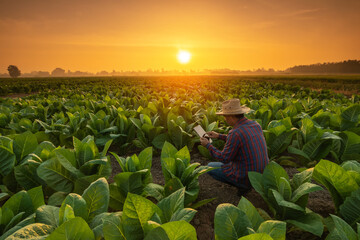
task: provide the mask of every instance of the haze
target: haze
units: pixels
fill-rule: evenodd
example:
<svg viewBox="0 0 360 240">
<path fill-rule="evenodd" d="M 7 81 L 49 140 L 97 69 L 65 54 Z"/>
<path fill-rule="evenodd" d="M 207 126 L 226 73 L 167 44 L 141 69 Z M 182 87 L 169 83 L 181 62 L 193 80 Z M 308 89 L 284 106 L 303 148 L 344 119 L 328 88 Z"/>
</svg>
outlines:
<svg viewBox="0 0 360 240">
<path fill-rule="evenodd" d="M 49 1 L 41 0 L 0 0 L 0 73 L 5 72 L 9 64 L 17 65 L 23 73 L 38 70 L 50 71 L 57 67 L 74 70 L 94 72 L 104 70 L 110 71 L 117 70 L 176 69 L 180 70 L 225 68 L 245 70 L 259 67 L 281 69 L 301 64 L 311 64 L 319 62 L 334 62 L 349 59 L 360 59 L 360 0 L 343 1 L 339 0 L 275 0 L 271 1 L 261 0 L 248 1 L 242 0 L 197 0 L 192 1 L 176 0 L 170 1 L 157 0 L 152 1 L 138 0 L 134 1 L 106 0 Z M 191 61 L 187 64 L 180 64 L 175 57 L 180 48 L 191 52 Z"/>
</svg>

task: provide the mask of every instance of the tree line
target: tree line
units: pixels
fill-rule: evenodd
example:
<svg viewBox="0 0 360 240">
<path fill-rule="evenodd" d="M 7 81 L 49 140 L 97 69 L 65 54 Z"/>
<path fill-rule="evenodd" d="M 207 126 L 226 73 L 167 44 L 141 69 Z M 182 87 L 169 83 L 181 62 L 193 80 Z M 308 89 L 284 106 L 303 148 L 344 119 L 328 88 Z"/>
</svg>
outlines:
<svg viewBox="0 0 360 240">
<path fill-rule="evenodd" d="M 339 73 L 356 74 L 360 73 L 360 61 L 358 60 L 345 60 L 347 61 L 339 62 L 334 62 L 322 63 L 307 65 L 300 65 L 289 68 L 284 72 L 295 73 L 307 73 L 311 74 L 322 73 Z"/>
</svg>

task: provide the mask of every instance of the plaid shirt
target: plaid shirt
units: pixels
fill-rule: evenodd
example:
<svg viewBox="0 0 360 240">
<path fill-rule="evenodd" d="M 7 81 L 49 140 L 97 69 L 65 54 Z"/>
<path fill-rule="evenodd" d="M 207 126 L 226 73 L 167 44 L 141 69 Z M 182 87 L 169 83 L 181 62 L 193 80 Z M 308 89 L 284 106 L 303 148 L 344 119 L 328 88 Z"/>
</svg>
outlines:
<svg viewBox="0 0 360 240">
<path fill-rule="evenodd" d="M 226 144 L 221 152 L 209 143 L 206 146 L 210 152 L 211 156 L 223 163 L 222 169 L 225 175 L 232 179 L 232 180 L 250 187 L 248 176 L 248 171 L 256 171 L 262 173 L 269 161 L 267 151 L 266 142 L 260 125 L 255 121 L 243 117 L 235 125 L 232 130 L 230 130 L 228 135 L 220 134 L 219 139 L 226 140 Z"/>
</svg>

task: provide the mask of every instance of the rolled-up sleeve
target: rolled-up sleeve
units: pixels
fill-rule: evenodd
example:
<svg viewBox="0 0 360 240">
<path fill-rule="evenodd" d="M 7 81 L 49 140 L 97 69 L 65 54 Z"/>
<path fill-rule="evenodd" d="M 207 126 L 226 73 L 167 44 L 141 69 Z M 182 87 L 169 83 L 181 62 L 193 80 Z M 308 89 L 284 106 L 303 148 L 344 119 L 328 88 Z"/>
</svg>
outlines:
<svg viewBox="0 0 360 240">
<path fill-rule="evenodd" d="M 210 153 L 212 157 L 225 164 L 230 162 L 235 157 L 240 145 L 239 138 L 236 137 L 236 133 L 232 132 L 234 133 L 229 133 L 227 136 L 227 140 L 223 150 L 221 151 L 216 148 L 212 145 L 211 144 L 207 144 L 206 146 Z"/>
</svg>

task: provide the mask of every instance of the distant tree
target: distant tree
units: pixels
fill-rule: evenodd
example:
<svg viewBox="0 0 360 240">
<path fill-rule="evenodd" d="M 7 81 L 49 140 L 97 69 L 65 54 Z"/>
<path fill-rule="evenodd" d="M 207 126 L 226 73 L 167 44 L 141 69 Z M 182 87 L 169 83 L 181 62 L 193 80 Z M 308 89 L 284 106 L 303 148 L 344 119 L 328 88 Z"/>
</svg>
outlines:
<svg viewBox="0 0 360 240">
<path fill-rule="evenodd" d="M 64 76 L 65 74 L 65 70 L 61 68 L 58 68 L 54 69 L 51 73 L 52 76 Z"/>
<path fill-rule="evenodd" d="M 17 66 L 13 65 L 9 65 L 7 69 L 9 73 L 9 74 L 12 78 L 16 78 L 20 76 L 21 74 L 21 72 Z"/>
</svg>

